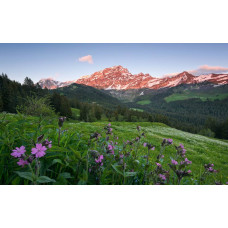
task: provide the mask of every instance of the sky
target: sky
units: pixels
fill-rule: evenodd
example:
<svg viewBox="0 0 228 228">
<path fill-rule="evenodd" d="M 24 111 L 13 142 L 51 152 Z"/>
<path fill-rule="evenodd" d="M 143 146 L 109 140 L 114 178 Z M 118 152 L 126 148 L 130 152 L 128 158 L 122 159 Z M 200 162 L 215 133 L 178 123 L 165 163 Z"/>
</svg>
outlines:
<svg viewBox="0 0 228 228">
<path fill-rule="evenodd" d="M 137 43 L 135 44 L 120 43 L 114 44 L 67 44 L 6 44 L 0 43 L 0 73 L 6 73 L 10 79 L 23 82 L 25 77 L 30 77 L 35 83 L 41 79 L 46 78 L 53 78 L 59 81 L 64 81 L 75 80 L 82 76 L 89 75 L 105 68 L 120 65 L 127 68 L 132 74 L 143 73 L 148 73 L 154 77 L 171 76 L 184 71 L 188 71 L 196 75 L 210 73 L 224 73 L 228 72 L 228 44 L 144 44 Z"/>
</svg>

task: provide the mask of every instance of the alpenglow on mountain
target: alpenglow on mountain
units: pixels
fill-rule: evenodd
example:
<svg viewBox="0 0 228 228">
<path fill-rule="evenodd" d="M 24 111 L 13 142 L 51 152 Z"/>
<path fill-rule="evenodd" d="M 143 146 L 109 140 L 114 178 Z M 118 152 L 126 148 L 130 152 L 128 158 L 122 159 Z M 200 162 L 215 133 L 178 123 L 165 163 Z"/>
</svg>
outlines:
<svg viewBox="0 0 228 228">
<path fill-rule="evenodd" d="M 103 70 L 99 71 L 87 76 L 84 76 L 76 80 L 61 82 L 49 78 L 43 79 L 38 82 L 42 88 L 53 89 L 68 86 L 73 83 L 82 84 L 100 89 L 111 90 L 117 90 L 140 89 L 145 88 L 154 89 L 158 89 L 168 87 L 173 87 L 177 86 L 181 84 L 195 84 L 205 82 L 209 82 L 218 85 L 228 84 L 228 74 L 211 74 L 195 76 L 185 71 L 175 76 L 171 77 L 162 77 L 164 78 L 152 77 L 151 75 L 142 73 L 136 74 L 131 74 L 128 69 L 121 66 L 113 66 L 115 67 L 106 68 Z"/>
</svg>

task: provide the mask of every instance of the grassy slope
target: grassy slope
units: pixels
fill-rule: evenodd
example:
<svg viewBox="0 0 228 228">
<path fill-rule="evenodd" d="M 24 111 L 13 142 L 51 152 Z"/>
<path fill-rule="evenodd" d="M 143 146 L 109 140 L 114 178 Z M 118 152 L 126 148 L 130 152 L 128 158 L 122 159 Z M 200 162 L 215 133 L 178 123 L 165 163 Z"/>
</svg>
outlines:
<svg viewBox="0 0 228 228">
<path fill-rule="evenodd" d="M 136 126 L 138 125 L 142 126 L 142 130 L 146 133 L 147 137 L 142 140 L 146 142 L 148 141 L 155 145 L 156 149 L 154 153 L 154 160 L 160 149 L 160 145 L 163 138 L 172 138 L 174 141 L 174 145 L 179 145 L 179 143 L 183 143 L 187 151 L 187 158 L 193 162 L 191 168 L 194 173 L 200 173 L 204 170 L 203 165 L 207 163 L 214 163 L 216 169 L 221 171 L 217 174 L 219 179 L 220 177 L 224 181 L 228 182 L 228 142 L 210 138 L 185 132 L 171 128 L 163 124 L 157 123 L 135 123 L 117 122 L 113 122 L 112 125 L 114 133 L 119 136 L 119 142 L 126 141 L 127 139 L 131 140 L 137 136 Z M 88 137 L 88 134 L 92 133 L 96 131 L 101 132 L 104 126 L 108 122 L 82 123 L 72 123 L 66 123 L 65 127 L 69 129 L 69 128 L 73 128 L 77 131 L 82 133 L 84 137 Z M 174 156 L 175 152 L 174 147 L 170 147 L 166 149 L 165 155 L 165 159 L 169 159 L 167 160 L 170 161 L 170 157 Z M 145 149 L 142 149 L 143 153 L 147 153 Z"/>
<path fill-rule="evenodd" d="M 144 105 L 150 104 L 152 102 L 149 100 L 140 100 L 142 101 L 138 101 L 137 104 Z"/>
<path fill-rule="evenodd" d="M 166 102 L 170 102 L 180 100 L 184 100 L 194 98 L 198 98 L 202 100 L 202 101 L 206 101 L 207 99 L 213 101 L 217 99 L 222 100 L 228 97 L 228 93 L 220 94 L 212 94 L 192 92 L 185 91 L 182 93 L 174 93 L 171 95 L 165 98 Z"/>
</svg>

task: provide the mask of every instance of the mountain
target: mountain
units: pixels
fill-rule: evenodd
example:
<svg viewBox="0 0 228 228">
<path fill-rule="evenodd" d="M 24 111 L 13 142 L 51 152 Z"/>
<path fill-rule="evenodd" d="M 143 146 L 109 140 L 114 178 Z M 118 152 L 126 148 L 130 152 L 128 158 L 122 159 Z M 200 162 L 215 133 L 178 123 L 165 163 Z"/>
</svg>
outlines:
<svg viewBox="0 0 228 228">
<path fill-rule="evenodd" d="M 98 89 L 111 90 L 118 90 L 141 89 L 145 88 L 152 89 L 159 89 L 169 87 L 173 87 L 177 86 L 181 84 L 195 84 L 204 82 L 208 82 L 219 85 L 228 84 L 228 74 L 211 74 L 205 75 L 195 76 L 185 71 L 175 76 L 171 77 L 156 78 L 148 74 L 138 73 L 140 74 L 131 74 L 128 69 L 121 66 L 113 66 L 115 67 L 106 68 L 103 70 L 96 72 L 91 75 L 81 77 L 77 80 L 62 82 L 56 81 L 52 79 L 43 79 L 38 82 L 42 88 L 54 89 L 67 86 L 74 83 L 81 84 L 94 87 Z"/>
</svg>

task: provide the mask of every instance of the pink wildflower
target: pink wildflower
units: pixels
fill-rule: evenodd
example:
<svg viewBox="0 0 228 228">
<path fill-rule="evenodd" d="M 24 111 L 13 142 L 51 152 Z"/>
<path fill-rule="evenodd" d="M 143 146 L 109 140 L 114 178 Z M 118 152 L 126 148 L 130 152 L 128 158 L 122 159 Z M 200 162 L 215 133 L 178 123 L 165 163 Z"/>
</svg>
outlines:
<svg viewBox="0 0 228 228">
<path fill-rule="evenodd" d="M 23 166 L 28 164 L 28 162 L 22 159 L 18 159 L 20 160 L 17 162 L 18 165 L 23 167 L 25 167 Z"/>
<path fill-rule="evenodd" d="M 147 145 L 147 143 L 144 143 L 143 146 L 146 147 Z"/>
<path fill-rule="evenodd" d="M 167 143 L 169 144 L 173 144 L 173 139 L 167 139 Z"/>
<path fill-rule="evenodd" d="M 161 168 L 161 164 L 160 163 L 156 163 L 156 165 L 160 168 Z"/>
<path fill-rule="evenodd" d="M 159 174 L 160 179 L 164 181 L 166 180 L 166 179 L 165 175 Z"/>
<path fill-rule="evenodd" d="M 193 171 L 190 170 L 188 170 L 187 173 L 189 174 Z"/>
<path fill-rule="evenodd" d="M 180 146 L 180 148 L 184 149 L 184 145 L 182 144 L 178 145 Z"/>
<path fill-rule="evenodd" d="M 186 157 L 185 160 L 186 164 L 192 164 L 192 161 L 189 161 Z"/>
<path fill-rule="evenodd" d="M 22 154 L 23 155 L 26 151 L 24 146 L 19 147 L 21 148 L 16 147 L 16 149 L 12 150 L 14 152 L 10 154 L 12 155 L 12 156 L 20 158 Z"/>
<path fill-rule="evenodd" d="M 36 158 L 38 158 L 43 157 L 46 153 L 44 152 L 48 149 L 44 146 L 41 145 L 43 144 L 36 144 L 36 148 L 32 148 L 32 152 L 30 152 L 36 156 Z"/>
<path fill-rule="evenodd" d="M 171 163 L 174 165 L 178 165 L 178 162 L 175 160 L 171 160 Z"/>
<path fill-rule="evenodd" d="M 96 158 L 95 161 L 96 163 L 100 163 L 101 167 L 103 165 L 102 161 L 103 159 L 103 155 L 100 155 L 97 160 Z"/>
</svg>

